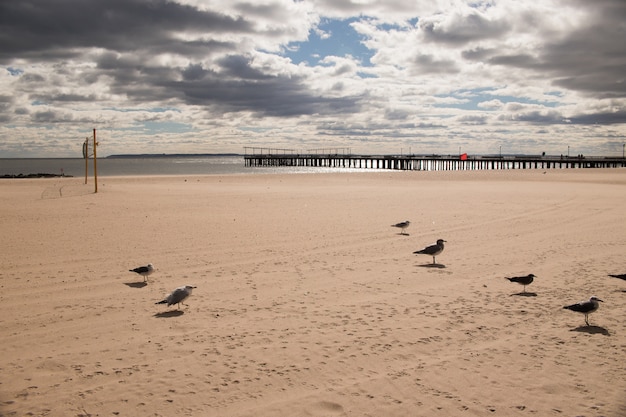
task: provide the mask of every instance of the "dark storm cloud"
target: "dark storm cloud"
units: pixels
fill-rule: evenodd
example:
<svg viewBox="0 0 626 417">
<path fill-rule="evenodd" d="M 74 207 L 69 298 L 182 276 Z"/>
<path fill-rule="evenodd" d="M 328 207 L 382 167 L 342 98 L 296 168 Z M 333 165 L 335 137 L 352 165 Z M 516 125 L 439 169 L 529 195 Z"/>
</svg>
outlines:
<svg viewBox="0 0 626 417">
<path fill-rule="evenodd" d="M 13 101 L 12 97 L 11 97 L 7 95 L 1 95 L 0 93 L 0 122 L 5 123 L 11 120 L 8 114 L 11 107 Z"/>
<path fill-rule="evenodd" d="M 626 97 L 626 49 L 624 41 L 626 37 L 626 2 L 622 0 L 601 0 L 590 2 L 576 0 L 572 3 L 577 4 L 586 11 L 586 19 L 583 25 L 576 30 L 569 32 L 565 37 L 547 43 L 542 50 L 540 59 L 544 63 L 544 67 L 555 74 L 555 85 L 582 92 L 588 95 L 600 98 Z"/>
<path fill-rule="evenodd" d="M 78 94 L 62 94 L 57 94 L 47 95 L 31 94 L 30 97 L 31 99 L 43 102 L 93 102 L 98 98 L 93 94 L 88 94 L 84 95 Z"/>
<path fill-rule="evenodd" d="M 622 124 L 626 123 L 626 110 L 620 110 L 622 111 L 610 112 L 604 112 L 591 114 L 577 115 L 569 118 L 568 121 L 573 124 L 581 124 L 585 125 L 592 124 L 604 125 L 617 124 Z"/>
<path fill-rule="evenodd" d="M 394 109 L 390 109 L 390 110 L 385 111 L 385 119 L 390 120 L 398 121 L 401 120 L 405 120 L 410 116 L 410 112 L 409 112 L 405 110 Z"/>
<path fill-rule="evenodd" d="M 227 112 L 247 111 L 260 115 L 286 116 L 337 113 L 356 110 L 358 106 L 355 98 L 326 98 L 312 92 L 306 87 L 305 80 L 295 77 L 269 75 L 252 65 L 248 57 L 236 54 L 237 44 L 216 40 L 217 36 L 226 33 L 254 36 L 254 26 L 250 21 L 215 12 L 210 12 L 164 0 L 22 0 L 11 2 L 0 2 L 0 62 L 10 63 L 17 58 L 33 62 L 50 61 L 57 63 L 57 74 L 65 70 L 62 61 L 71 58 L 95 63 L 95 68 L 84 68 L 73 78 L 86 86 L 106 76 L 109 92 L 127 98 L 129 103 L 172 102 L 211 107 Z M 92 95 L 71 94 L 52 91 L 37 93 L 25 87 L 23 91 L 29 91 L 29 99 L 48 103 L 92 100 Z M 239 8 L 247 13 L 246 18 L 276 14 L 273 7 L 239 4 Z M 163 53 L 173 54 L 192 62 L 183 68 L 151 59 Z M 33 119 L 39 122 L 52 121 L 57 113 L 37 113 Z M 25 73 L 21 75 L 21 84 L 45 81 Z M 205 69 L 201 63 L 210 58 L 215 59 L 212 70 Z"/>
<path fill-rule="evenodd" d="M 513 119 L 518 121 L 531 123 L 536 124 L 555 124 L 566 123 L 566 120 L 559 111 L 550 111 L 545 112 L 537 111 L 530 111 L 515 115 Z"/>
<path fill-rule="evenodd" d="M 620 0 L 602 0 L 597 2 L 577 2 L 585 12 L 585 19 L 573 30 L 562 33 L 557 37 L 547 38 L 544 44 L 530 53 L 511 53 L 507 51 L 477 47 L 466 50 L 462 53 L 464 59 L 514 68 L 530 70 L 547 79 L 551 79 L 554 86 L 580 92 L 593 98 L 626 98 L 626 49 L 624 45 L 626 34 L 626 1 Z"/>
<path fill-rule="evenodd" d="M 57 123 L 65 121 L 71 121 L 71 118 L 66 115 L 56 111 L 46 110 L 48 111 L 41 111 L 37 112 L 32 115 L 32 121 L 38 123 Z"/>
<path fill-rule="evenodd" d="M 202 11 L 192 7 L 161 0 L 20 0 L 0 2 L 0 62 L 7 62 L 16 58 L 43 60 L 58 58 L 67 58 L 80 54 L 80 49 L 92 47 L 118 51 L 131 51 L 144 49 L 201 54 L 202 50 L 214 45 L 197 41 L 189 42 L 179 39 L 174 35 L 188 31 L 207 33 L 250 33 L 253 25 L 241 18 L 235 18 L 215 12 Z"/>
<path fill-rule="evenodd" d="M 204 68 L 201 64 L 191 64 L 184 68 L 149 67 L 143 65 L 137 57 L 103 54 L 98 62 L 98 69 L 103 71 L 113 80 L 109 86 L 113 93 L 126 96 L 129 101 L 137 103 L 172 100 L 194 106 L 218 107 L 225 112 L 249 111 L 260 116 L 288 116 L 319 114 L 333 114 L 358 111 L 359 107 L 359 97 L 330 98 L 315 94 L 308 89 L 304 79 L 294 76 L 269 75 L 254 67 L 249 57 L 238 55 L 230 55 L 216 61 L 213 69 Z"/>
<path fill-rule="evenodd" d="M 160 85 L 169 91 L 176 91 L 180 98 L 190 105 L 210 105 L 219 104 L 226 111 L 254 111 L 260 115 L 275 116 L 286 116 L 320 114 L 332 114 L 357 111 L 359 107 L 357 97 L 328 98 L 313 94 L 305 86 L 304 80 L 294 77 L 268 75 L 251 66 L 250 60 L 243 56 L 229 56 L 217 62 L 221 65 L 219 72 L 207 70 L 197 65 L 182 70 L 182 81 L 171 80 Z"/>
<path fill-rule="evenodd" d="M 464 50 L 461 54 L 462 58 L 471 61 L 485 61 L 490 58 L 494 54 L 493 50 L 479 47 L 468 50 Z"/>
<path fill-rule="evenodd" d="M 279 3 L 269 4 L 254 4 L 254 2 L 234 2 L 233 7 L 242 15 L 252 19 L 259 17 L 274 20 L 284 21 L 285 19 L 289 19 L 290 15 L 290 10 L 281 6 Z"/>
<path fill-rule="evenodd" d="M 429 74 L 446 73 L 450 74 L 457 73 L 459 70 L 455 61 L 448 59 L 439 59 L 432 55 L 418 53 L 415 57 L 413 61 L 414 66 L 413 67 L 416 72 L 422 74 Z"/>
<path fill-rule="evenodd" d="M 264 74 L 258 69 L 251 67 L 249 59 L 243 56 L 229 55 L 217 61 L 222 70 L 222 74 L 229 77 L 239 78 L 249 80 L 255 80 L 259 81 L 273 78 L 272 76 Z"/>
<path fill-rule="evenodd" d="M 509 121 L 513 120 L 532 124 L 543 125 L 557 125 L 561 124 L 570 125 L 605 125 L 622 124 L 626 123 L 626 111 L 622 110 L 611 112 L 599 112 L 582 114 L 578 114 L 568 117 L 555 110 L 547 111 L 540 111 L 534 110 L 511 114 L 502 114 L 497 119 L 501 121 Z"/>
<path fill-rule="evenodd" d="M 557 76 L 554 82 L 557 86 L 573 90 L 577 90 L 593 96 L 605 98 L 626 97 L 626 48 L 623 43 L 626 38 L 626 26 L 623 22 L 617 26 L 603 27 L 599 23 L 574 33 L 562 41 L 549 44 L 545 48 L 541 57 L 545 68 L 554 72 Z M 623 6 L 626 10 L 626 1 Z"/>
<path fill-rule="evenodd" d="M 542 65 L 536 58 L 528 54 L 517 54 L 513 55 L 497 55 L 487 60 L 488 64 L 495 65 L 509 66 L 517 68 L 534 69 L 541 70 Z"/>
<path fill-rule="evenodd" d="M 508 26 L 506 22 L 502 21 L 493 21 L 486 18 L 476 11 L 465 16 L 456 16 L 449 24 L 445 25 L 432 21 L 427 21 L 420 23 L 420 27 L 424 34 L 425 40 L 445 44 L 458 45 L 470 43 L 486 39 L 495 38 L 502 36 L 508 31 Z"/>
<path fill-rule="evenodd" d="M 465 115 L 457 118 L 457 119 L 461 124 L 468 125 L 483 125 L 487 124 L 488 118 L 487 116 L 479 115 Z"/>
</svg>

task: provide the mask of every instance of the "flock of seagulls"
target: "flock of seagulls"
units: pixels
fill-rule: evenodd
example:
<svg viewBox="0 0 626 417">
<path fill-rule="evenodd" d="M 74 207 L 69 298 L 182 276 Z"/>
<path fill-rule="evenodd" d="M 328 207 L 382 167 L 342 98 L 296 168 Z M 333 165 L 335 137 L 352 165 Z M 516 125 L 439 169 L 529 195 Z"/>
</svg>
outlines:
<svg viewBox="0 0 626 417">
<path fill-rule="evenodd" d="M 604 301 L 595 296 L 591 296 L 588 300 L 569 305 L 562 307 L 565 309 L 584 314 L 585 319 L 585 323 L 590 326 L 588 319 L 588 315 L 598 310 L 599 306 L 599 302 L 603 302 Z M 524 286 L 523 294 L 527 293 L 526 292 L 526 286 L 532 283 L 536 277 L 534 274 L 529 274 L 525 276 L 513 277 L 504 277 L 511 282 L 514 282 Z"/>
<path fill-rule="evenodd" d="M 599 303 L 604 301 L 595 296 L 591 296 L 588 300 L 565 306 L 562 308 L 572 311 L 584 314 L 586 325 L 590 326 L 588 319 L 588 315 L 598 310 L 599 306 Z M 413 254 L 421 254 L 428 255 L 433 257 L 433 265 L 436 265 L 436 257 L 443 252 L 445 240 L 439 238 L 435 244 L 413 252 Z M 537 276 L 532 273 L 524 276 L 504 277 L 511 282 L 517 283 L 523 286 L 523 294 L 526 294 L 526 286 L 531 284 Z M 401 229 L 401 234 L 405 234 L 405 230 L 410 224 L 410 220 L 402 221 L 391 226 Z M 621 279 L 626 280 L 626 274 L 621 274 L 617 275 L 609 275 L 609 276 Z"/>
<path fill-rule="evenodd" d="M 588 316 L 599 309 L 599 303 L 604 301 L 595 296 L 591 296 L 588 300 L 569 305 L 562 307 L 565 309 L 584 314 L 585 319 L 585 323 L 589 326 Z M 186 305 L 183 301 L 192 295 L 193 289 L 197 288 L 196 286 L 186 285 L 174 289 L 169 295 L 162 300 L 154 304 L 167 304 L 168 307 L 176 303 L 179 310 L 181 304 Z M 440 255 L 443 251 L 445 246 L 446 240 L 442 239 L 438 239 L 434 245 L 427 246 L 412 253 L 432 256 L 434 266 L 436 263 L 436 256 Z M 523 285 L 523 294 L 526 294 L 526 286 L 531 284 L 537 276 L 532 273 L 524 276 L 505 277 L 508 281 Z M 148 278 L 155 270 L 152 263 L 148 263 L 147 265 L 128 270 L 144 277 L 144 282 L 147 282 Z M 403 235 L 411 222 L 407 220 L 393 225 L 392 227 L 400 228 Z M 609 275 L 613 277 L 626 280 L 626 273 L 619 275 Z"/>
<path fill-rule="evenodd" d="M 186 306 L 186 304 L 182 302 L 192 295 L 193 289 L 197 288 L 196 286 L 187 285 L 175 288 L 169 295 L 162 300 L 155 303 L 156 304 L 167 304 L 168 307 L 177 303 L 177 307 L 180 311 L 180 305 L 182 304 Z M 140 266 L 129 270 L 129 272 L 133 272 L 140 275 L 144 278 L 144 282 L 148 282 L 147 281 L 148 276 L 152 274 L 155 270 L 153 265 L 154 264 L 150 263 L 144 266 Z"/>
</svg>

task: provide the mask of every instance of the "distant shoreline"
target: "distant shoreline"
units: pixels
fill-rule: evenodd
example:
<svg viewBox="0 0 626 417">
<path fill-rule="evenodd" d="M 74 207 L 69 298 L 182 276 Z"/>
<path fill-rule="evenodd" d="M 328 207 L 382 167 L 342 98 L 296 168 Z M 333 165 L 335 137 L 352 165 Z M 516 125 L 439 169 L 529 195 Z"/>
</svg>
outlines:
<svg viewBox="0 0 626 417">
<path fill-rule="evenodd" d="M 98 156 L 97 160 L 106 159 L 120 159 L 163 158 L 208 158 L 231 157 L 243 157 L 243 154 L 233 153 L 212 153 L 190 154 L 176 154 L 163 153 L 159 154 L 116 154 L 105 156 Z M 78 156 L 76 157 L 0 157 L 0 160 L 84 160 L 85 158 Z M 94 158 L 88 158 L 91 160 Z"/>
<path fill-rule="evenodd" d="M 124 158 L 128 159 L 145 158 L 186 158 L 209 157 L 227 157 L 244 156 L 236 153 L 228 153 L 214 154 L 210 153 L 194 154 L 168 154 L 162 153 L 164 154 L 115 154 L 105 157 L 105 159 L 120 159 Z"/>
</svg>

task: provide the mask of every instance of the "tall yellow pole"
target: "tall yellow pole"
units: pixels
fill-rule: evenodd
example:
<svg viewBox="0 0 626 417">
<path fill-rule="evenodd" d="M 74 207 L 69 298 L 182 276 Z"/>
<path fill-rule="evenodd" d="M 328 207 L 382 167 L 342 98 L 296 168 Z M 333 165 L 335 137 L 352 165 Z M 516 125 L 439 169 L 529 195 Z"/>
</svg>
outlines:
<svg viewBox="0 0 626 417">
<path fill-rule="evenodd" d="M 99 192 L 98 191 L 97 172 L 97 154 L 96 150 L 98 144 L 96 140 L 96 130 L 94 127 L 93 132 L 93 146 L 94 166 L 94 175 L 95 189 L 95 193 Z"/>
</svg>

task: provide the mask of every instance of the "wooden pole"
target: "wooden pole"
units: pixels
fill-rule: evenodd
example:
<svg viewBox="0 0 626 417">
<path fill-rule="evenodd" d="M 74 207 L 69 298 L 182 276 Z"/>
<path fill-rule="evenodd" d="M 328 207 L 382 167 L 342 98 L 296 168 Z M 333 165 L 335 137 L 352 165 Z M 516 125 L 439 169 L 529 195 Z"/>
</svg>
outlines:
<svg viewBox="0 0 626 417">
<path fill-rule="evenodd" d="M 97 172 L 97 154 L 96 149 L 98 144 L 96 140 L 96 130 L 94 127 L 93 132 L 93 147 L 94 167 L 94 175 L 95 189 L 95 193 L 99 192 L 98 191 Z"/>
<path fill-rule="evenodd" d="M 88 180 L 88 167 L 89 153 L 88 149 L 89 145 L 89 138 L 86 138 L 84 143 L 83 146 L 83 154 L 85 161 L 85 184 L 87 184 Z"/>
</svg>

